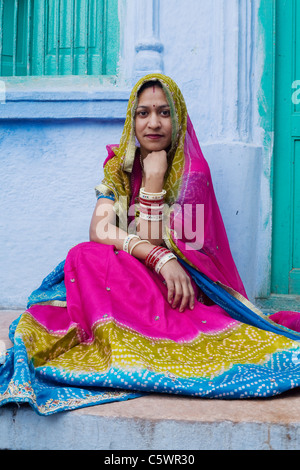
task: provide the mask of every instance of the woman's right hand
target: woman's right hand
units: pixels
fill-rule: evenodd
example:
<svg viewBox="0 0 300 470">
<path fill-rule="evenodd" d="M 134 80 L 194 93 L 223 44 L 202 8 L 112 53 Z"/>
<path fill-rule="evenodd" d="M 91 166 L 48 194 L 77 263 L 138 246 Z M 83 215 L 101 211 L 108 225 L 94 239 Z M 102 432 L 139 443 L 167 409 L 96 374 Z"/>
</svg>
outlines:
<svg viewBox="0 0 300 470">
<path fill-rule="evenodd" d="M 153 177 L 159 178 L 163 180 L 168 167 L 167 157 L 167 153 L 164 149 L 160 151 L 155 151 L 148 154 L 143 160 L 144 171 L 146 178 Z"/>
<path fill-rule="evenodd" d="M 176 259 L 169 260 L 161 269 L 160 273 L 165 280 L 168 290 L 168 301 L 174 309 L 179 305 L 179 311 L 183 312 L 185 308 L 189 307 L 190 309 L 194 309 L 195 297 L 195 293 L 191 283 L 191 279 Z"/>
</svg>

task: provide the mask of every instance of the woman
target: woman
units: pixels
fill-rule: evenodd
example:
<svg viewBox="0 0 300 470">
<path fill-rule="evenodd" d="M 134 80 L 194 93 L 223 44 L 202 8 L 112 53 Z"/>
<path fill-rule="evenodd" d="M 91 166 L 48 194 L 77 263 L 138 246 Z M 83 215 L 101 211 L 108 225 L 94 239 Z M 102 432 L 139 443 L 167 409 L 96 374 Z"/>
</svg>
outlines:
<svg viewBox="0 0 300 470">
<path fill-rule="evenodd" d="M 145 83 L 139 91 L 138 96 L 138 104 L 135 114 L 134 122 L 135 128 L 135 135 L 140 145 L 139 154 L 142 173 L 142 187 L 146 194 L 158 193 L 160 198 L 164 188 L 165 178 L 168 168 L 167 150 L 171 156 L 172 146 L 172 127 L 171 110 L 160 82 L 151 81 Z M 98 200 L 91 224 L 91 240 L 112 245 L 121 250 L 128 233 L 120 230 L 115 235 L 114 210 L 114 196 L 111 201 L 105 197 L 105 193 L 98 195 Z M 180 302 L 180 311 L 184 311 L 186 305 L 193 309 L 194 303 L 194 292 L 189 277 L 174 256 L 170 261 L 162 266 L 160 272 L 166 281 L 168 288 L 168 299 L 175 309 Z M 137 244 L 136 238 L 132 237 L 129 242 L 128 251 L 139 259 L 145 260 L 154 247 L 163 244 L 163 233 L 162 220 L 158 220 L 159 214 L 154 214 L 154 220 L 150 219 L 151 213 L 147 219 L 141 211 L 139 222 L 135 232 L 146 242 Z M 101 223 L 103 219 L 110 227 L 104 227 Z M 163 202 L 162 197 L 160 203 L 152 202 L 159 205 Z M 106 212 L 106 216 L 98 215 Z M 109 220 L 113 220 L 112 225 Z"/>
<path fill-rule="evenodd" d="M 249 302 L 233 260 L 214 192 L 209 169 L 201 151 L 180 90 L 170 78 L 156 74 L 146 76 L 135 85 L 130 98 L 123 133 L 119 145 L 108 147 L 108 156 L 104 164 L 104 179 L 96 189 L 97 201 L 90 227 L 90 241 L 72 248 L 68 255 L 30 296 L 27 311 L 11 326 L 10 336 L 14 344 L 0 370 L 0 403 L 27 402 L 40 414 L 45 415 L 68 409 L 136 397 L 145 392 L 157 392 L 214 398 L 241 398 L 273 396 L 300 384 L 298 313 L 282 311 L 271 317 L 262 314 Z"/>
</svg>

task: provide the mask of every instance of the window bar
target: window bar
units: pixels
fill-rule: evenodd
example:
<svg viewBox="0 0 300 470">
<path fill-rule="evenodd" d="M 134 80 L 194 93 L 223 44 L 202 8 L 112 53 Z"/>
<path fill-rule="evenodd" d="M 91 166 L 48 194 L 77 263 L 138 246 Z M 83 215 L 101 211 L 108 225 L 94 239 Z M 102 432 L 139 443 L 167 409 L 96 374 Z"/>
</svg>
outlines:
<svg viewBox="0 0 300 470">
<path fill-rule="evenodd" d="M 16 76 L 16 65 L 17 53 L 17 27 L 18 7 L 18 0 L 15 0 L 14 3 L 14 10 L 13 29 L 13 76 Z"/>
<path fill-rule="evenodd" d="M 42 57 L 42 75 L 45 75 L 46 65 L 46 34 L 47 34 L 46 30 L 47 20 L 48 4 L 47 0 L 43 0 L 42 21 L 42 49 L 41 53 Z"/>
<path fill-rule="evenodd" d="M 86 34 L 85 43 L 85 59 L 84 57 L 85 63 L 85 73 L 87 76 L 88 72 L 88 62 L 89 56 L 88 52 L 89 40 L 89 12 L 90 2 L 91 1 L 87 0 L 86 12 L 85 25 L 85 36 Z"/>
<path fill-rule="evenodd" d="M 30 45 L 31 35 L 31 0 L 28 0 L 28 4 L 27 19 L 27 75 L 30 75 L 30 49 L 31 43 Z"/>
<path fill-rule="evenodd" d="M 0 0 L 0 77 L 2 74 L 2 62 L 3 44 L 3 20 L 4 4 L 4 0 Z"/>
<path fill-rule="evenodd" d="M 100 50 L 100 62 L 101 68 L 99 73 L 102 74 L 106 74 L 107 68 L 107 18 L 108 14 L 107 9 L 107 0 L 103 0 L 103 6 L 102 29 L 103 33 L 102 34 L 102 50 Z"/>
<path fill-rule="evenodd" d="M 75 39 L 74 22 L 74 16 L 75 4 L 75 0 L 71 0 L 71 14 L 70 33 L 70 49 L 71 69 L 71 74 L 74 75 L 74 43 Z"/>
<path fill-rule="evenodd" d="M 56 74 L 59 75 L 59 61 L 60 43 L 60 24 L 61 4 L 60 0 L 58 0 L 58 5 L 56 19 Z"/>
</svg>

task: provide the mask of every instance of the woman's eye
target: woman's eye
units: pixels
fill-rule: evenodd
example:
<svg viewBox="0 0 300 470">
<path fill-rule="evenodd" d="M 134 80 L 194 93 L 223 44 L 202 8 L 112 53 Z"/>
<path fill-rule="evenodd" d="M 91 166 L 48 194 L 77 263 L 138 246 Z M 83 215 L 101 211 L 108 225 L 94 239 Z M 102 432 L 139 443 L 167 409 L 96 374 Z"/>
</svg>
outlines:
<svg viewBox="0 0 300 470">
<path fill-rule="evenodd" d="M 170 111 L 168 110 L 164 110 L 163 109 L 162 114 L 164 117 L 169 117 L 170 115 Z"/>
<path fill-rule="evenodd" d="M 139 111 L 138 114 L 138 116 L 142 117 L 146 117 L 147 115 L 147 111 Z"/>
</svg>

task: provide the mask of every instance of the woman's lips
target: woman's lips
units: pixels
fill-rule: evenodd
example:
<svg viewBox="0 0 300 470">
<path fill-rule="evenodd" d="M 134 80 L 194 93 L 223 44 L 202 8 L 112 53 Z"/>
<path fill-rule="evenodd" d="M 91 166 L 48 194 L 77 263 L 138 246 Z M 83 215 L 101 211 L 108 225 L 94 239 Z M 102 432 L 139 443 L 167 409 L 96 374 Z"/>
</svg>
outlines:
<svg viewBox="0 0 300 470">
<path fill-rule="evenodd" d="M 162 135 L 154 134 L 150 134 L 146 135 L 146 137 L 152 140 L 156 140 L 162 138 Z"/>
</svg>

